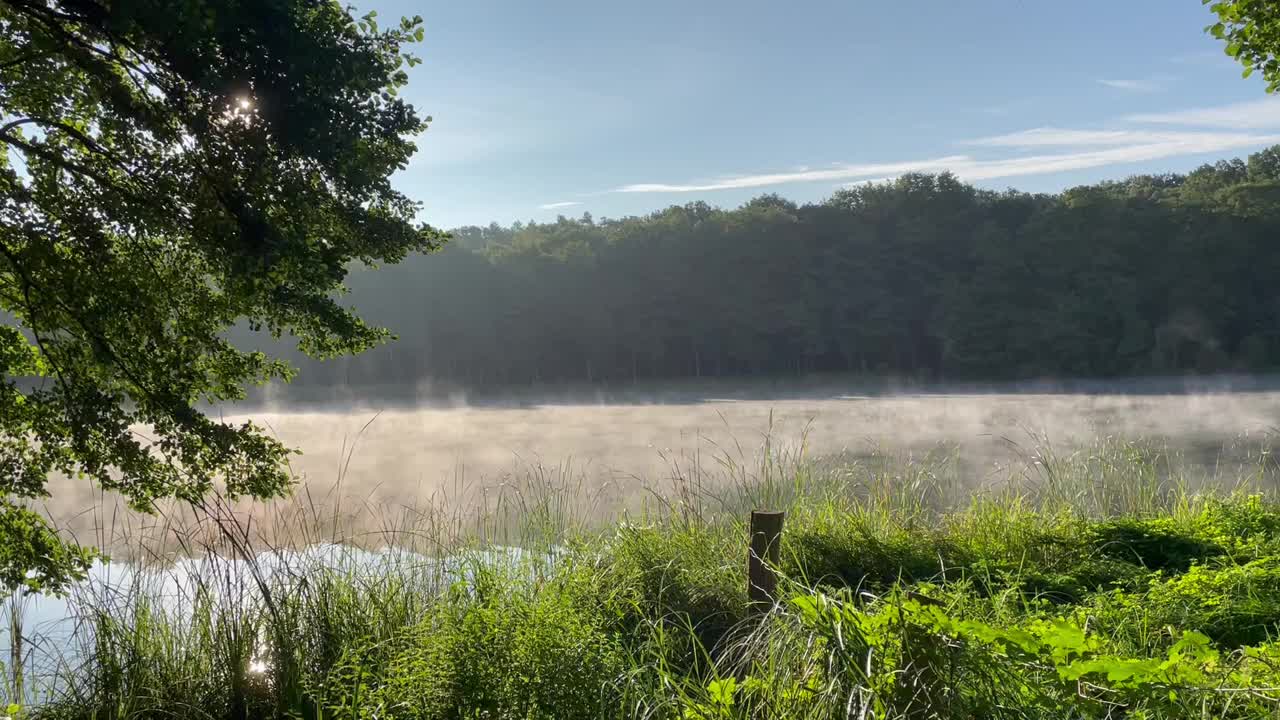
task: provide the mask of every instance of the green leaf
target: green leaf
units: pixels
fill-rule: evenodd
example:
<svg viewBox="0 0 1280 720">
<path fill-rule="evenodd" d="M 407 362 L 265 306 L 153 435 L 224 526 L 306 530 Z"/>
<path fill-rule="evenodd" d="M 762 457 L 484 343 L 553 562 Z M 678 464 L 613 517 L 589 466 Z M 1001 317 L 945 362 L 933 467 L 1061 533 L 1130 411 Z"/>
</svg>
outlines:
<svg viewBox="0 0 1280 720">
<path fill-rule="evenodd" d="M 808 596 L 798 596 L 791 598 L 790 602 L 801 614 L 804 619 L 809 622 L 813 622 L 817 620 L 819 612 L 818 609 L 818 597 L 810 595 Z"/>
<path fill-rule="evenodd" d="M 737 682 L 735 678 L 731 677 L 722 680 L 717 680 L 710 682 L 707 688 L 712 703 L 716 706 L 723 709 L 727 709 L 733 706 L 735 701 L 734 696 L 737 689 Z"/>
</svg>

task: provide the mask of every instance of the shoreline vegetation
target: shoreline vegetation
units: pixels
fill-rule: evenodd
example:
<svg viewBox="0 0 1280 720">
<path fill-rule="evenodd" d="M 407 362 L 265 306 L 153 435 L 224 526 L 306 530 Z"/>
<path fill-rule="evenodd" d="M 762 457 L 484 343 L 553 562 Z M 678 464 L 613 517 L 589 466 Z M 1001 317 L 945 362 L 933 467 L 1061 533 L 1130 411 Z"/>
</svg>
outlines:
<svg viewBox="0 0 1280 720">
<path fill-rule="evenodd" d="M 569 381 L 523 386 L 470 388 L 447 382 L 423 381 L 411 386 L 391 382 L 323 387 L 276 383 L 250 388 L 247 397 L 221 409 L 250 410 L 274 407 L 309 410 L 334 406 L 347 413 L 353 409 L 530 407 L 540 405 L 652 405 L 736 401 L 885 397 L 900 395 L 1075 394 L 1088 395 L 1186 395 L 1219 393 L 1280 391 L 1280 373 L 1235 374 L 1231 373 L 1196 374 L 1184 373 L 1151 374 L 1126 378 L 1051 378 L 999 381 L 941 381 L 901 376 L 840 373 L 810 373 L 800 376 L 700 378 L 585 383 Z"/>
<path fill-rule="evenodd" d="M 484 514 L 462 517 L 442 508 L 389 522 L 369 545 L 399 549 L 363 556 L 336 516 L 296 495 L 294 512 L 274 517 L 273 552 L 249 551 L 263 530 L 215 507 L 194 528 L 157 527 L 133 539 L 143 550 L 160 535 L 181 534 L 197 564 L 145 552 L 119 571 L 133 582 L 77 588 L 66 602 L 78 629 L 63 639 L 60 668 L 28 624 L 6 668 L 5 691 L 22 717 L 363 718 L 943 718 L 1004 717 L 1259 718 L 1280 714 L 1280 645 L 1272 641 L 1280 620 L 1280 473 L 1266 439 L 1245 463 L 1192 469 L 1166 448 L 1106 437 L 1089 447 L 1059 454 L 1047 440 L 1027 447 L 1021 462 L 978 490 L 943 453 L 922 457 L 808 458 L 802 447 L 767 440 L 761 451 L 718 457 L 718 482 L 677 471 L 641 508 L 610 518 L 586 518 L 573 482 L 531 474 L 496 491 Z M 747 515 L 758 507 L 787 510 L 776 605 L 762 612 L 746 596 Z M 22 602 L 8 605 L 7 627 L 23 628 Z"/>
</svg>

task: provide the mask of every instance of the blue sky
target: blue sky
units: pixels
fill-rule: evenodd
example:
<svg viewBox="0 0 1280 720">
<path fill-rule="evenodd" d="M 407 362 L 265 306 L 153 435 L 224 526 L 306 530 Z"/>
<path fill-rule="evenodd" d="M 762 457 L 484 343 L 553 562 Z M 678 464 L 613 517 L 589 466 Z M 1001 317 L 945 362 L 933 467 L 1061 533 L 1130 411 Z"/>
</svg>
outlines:
<svg viewBox="0 0 1280 720">
<path fill-rule="evenodd" d="M 1244 154 L 1280 141 L 1280 99 L 1268 99 L 1258 78 L 1247 80 L 1204 29 L 1212 17 L 1199 0 L 1002 0 L 852 0 L 796 3 L 708 0 L 623 3 L 576 0 L 361 0 L 358 10 L 376 9 L 384 25 L 402 15 L 423 15 L 427 39 L 414 50 L 425 62 L 414 68 L 405 95 L 433 121 L 411 166 L 397 177 L 397 186 L 424 204 L 423 218 L 439 227 L 554 219 L 557 214 L 620 217 L 696 200 L 729 207 L 770 191 L 799 201 L 820 200 L 847 183 L 887 178 L 911 170 L 950 170 L 981 187 L 1045 191 L 1142 172 L 1185 171 L 1207 161 Z"/>
</svg>

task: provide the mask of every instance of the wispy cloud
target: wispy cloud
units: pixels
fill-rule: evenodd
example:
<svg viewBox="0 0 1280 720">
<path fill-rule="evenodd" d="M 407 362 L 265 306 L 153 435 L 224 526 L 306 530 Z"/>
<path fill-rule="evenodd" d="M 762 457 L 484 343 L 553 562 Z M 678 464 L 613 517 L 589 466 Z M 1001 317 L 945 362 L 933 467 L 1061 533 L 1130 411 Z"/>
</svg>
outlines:
<svg viewBox="0 0 1280 720">
<path fill-rule="evenodd" d="M 1177 144 L 1198 145 L 1206 143 L 1232 145 L 1236 143 L 1251 144 L 1255 136 L 1244 133 L 1215 133 L 1200 131 L 1101 130 L 1083 130 L 1047 127 L 1041 127 L 1018 132 L 965 141 L 959 144 L 973 146 L 1014 148 L 1131 146 L 1150 144 Z"/>
<path fill-rule="evenodd" d="M 582 202 L 574 201 L 565 201 L 561 202 L 557 202 L 539 205 L 539 209 L 546 210 L 552 210 L 565 208 L 575 206 L 582 205 Z"/>
<path fill-rule="evenodd" d="M 1158 92 L 1164 89 L 1164 83 L 1155 80 L 1119 79 L 1098 79 L 1098 83 L 1111 88 L 1132 92 L 1149 93 Z"/>
<path fill-rule="evenodd" d="M 1125 120 L 1136 123 L 1163 124 L 1236 129 L 1243 130 L 1272 129 L 1280 128 L 1280 99 L 1267 98 L 1218 107 L 1193 109 L 1158 113 L 1149 113 L 1130 115 Z"/>
<path fill-rule="evenodd" d="M 1188 65 L 1206 67 L 1223 67 L 1228 66 L 1239 67 L 1238 62 L 1226 54 L 1221 47 L 1211 50 L 1201 50 L 1177 55 L 1169 58 L 1169 62 L 1179 65 Z"/>
<path fill-rule="evenodd" d="M 951 172 L 963 179 L 973 181 L 1039 175 L 1159 160 L 1175 157 L 1226 151 L 1280 142 L 1280 135 L 1207 135 L 1200 139 L 1127 145 L 1098 149 L 993 160 L 983 160 L 964 155 L 893 164 L 843 166 L 836 170 L 735 176 L 711 182 L 692 184 L 671 184 L 649 183 L 626 185 L 614 192 L 637 193 L 681 193 L 753 188 L 810 182 L 833 181 L 849 184 L 883 180 L 909 172 Z"/>
<path fill-rule="evenodd" d="M 1201 138 L 1118 146 L 1105 149 L 987 161 L 977 161 L 950 169 L 965 180 L 981 180 L 1036 175 L 1153 161 L 1182 156 L 1222 152 L 1261 145 L 1280 143 L 1280 135 L 1219 135 L 1207 134 Z"/>
<path fill-rule="evenodd" d="M 838 182 L 877 176 L 894 176 L 909 172 L 938 170 L 941 164 L 964 162 L 970 160 L 965 156 L 953 156 L 931 160 L 891 163 L 848 165 L 836 165 L 831 168 L 749 175 L 730 176 L 706 182 L 685 184 L 643 183 L 627 185 L 617 188 L 615 192 L 634 193 L 672 192 L 676 193 L 734 189 L 753 188 L 801 182 L 827 181 Z"/>
<path fill-rule="evenodd" d="M 883 183 L 893 180 L 892 176 L 887 176 L 885 177 L 875 177 L 858 180 L 842 184 L 841 187 L 850 188 Z"/>
<path fill-rule="evenodd" d="M 955 155 L 921 160 L 860 164 L 842 164 L 814 169 L 806 168 L 780 172 L 732 175 L 698 182 L 676 183 L 635 183 L 616 188 L 611 192 L 632 193 L 683 193 L 755 188 L 813 182 L 833 182 L 849 186 L 884 180 L 909 172 L 934 172 L 949 171 L 966 180 L 975 181 L 1038 175 L 1156 161 L 1170 158 L 1232 151 L 1280 142 L 1280 132 L 1260 133 L 1261 128 L 1280 131 L 1280 101 L 1267 100 L 1230 106 L 1129 117 L 1125 120 L 1155 124 L 1182 124 L 1207 126 L 1218 130 L 1186 130 L 1151 128 L 1100 129 L 1040 128 L 964 141 L 961 146 L 1031 152 L 1019 157 L 986 159 L 969 155 Z"/>
</svg>

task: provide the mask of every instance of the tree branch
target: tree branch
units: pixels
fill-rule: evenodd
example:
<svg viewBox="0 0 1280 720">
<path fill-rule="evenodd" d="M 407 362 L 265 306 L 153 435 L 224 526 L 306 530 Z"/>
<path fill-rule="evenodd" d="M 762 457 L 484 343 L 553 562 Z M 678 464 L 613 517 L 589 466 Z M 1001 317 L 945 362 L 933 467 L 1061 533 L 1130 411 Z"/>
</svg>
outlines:
<svg viewBox="0 0 1280 720">
<path fill-rule="evenodd" d="M 51 130 L 61 130 L 76 139 L 88 149 L 106 158 L 118 167 L 128 172 L 128 168 L 123 161 L 91 137 L 82 131 L 62 121 L 33 116 L 14 120 L 0 127 L 0 136 L 6 136 L 9 130 L 25 124 L 34 124 L 43 126 Z"/>
<path fill-rule="evenodd" d="M 71 173 L 92 179 L 105 187 L 115 187 L 114 183 L 99 173 L 87 167 L 69 160 L 43 147 L 31 143 L 6 133 L 0 133 L 0 142 L 10 145 L 29 154 L 35 155 Z"/>
<path fill-rule="evenodd" d="M 84 132 L 68 124 L 63 121 L 37 117 L 27 119 L 50 129 L 60 130 L 80 141 L 85 147 L 109 160 L 114 165 L 129 173 L 129 168 L 121 159 Z M 1 135 L 4 130 L 0 130 Z"/>
<path fill-rule="evenodd" d="M 139 58 L 145 57 L 133 45 L 107 31 L 100 22 L 87 16 L 80 17 L 55 12 L 46 7 L 38 7 L 20 0 L 0 0 L 4 4 L 9 5 L 41 25 L 48 31 L 69 44 L 117 63 L 126 68 L 140 73 L 167 94 L 165 90 L 146 68 L 129 62 L 115 51 L 115 45 L 123 46 Z M 89 26 L 100 33 L 112 46 L 112 51 L 105 50 L 75 34 L 64 26 L 63 22 L 74 22 Z"/>
<path fill-rule="evenodd" d="M 11 130 L 24 124 L 38 124 L 39 121 L 34 118 L 27 117 L 29 118 L 21 118 L 10 122 L 0 127 L 0 136 L 5 135 Z"/>
<path fill-rule="evenodd" d="M 60 294 L 55 293 L 51 296 L 53 300 L 71 320 L 83 330 L 87 340 L 94 349 L 104 354 L 106 358 L 137 391 L 138 395 L 145 398 L 154 404 L 162 406 L 169 405 L 146 385 L 123 361 L 121 357 L 112 347 L 105 334 L 94 328 L 77 312 L 63 300 Z M 30 296 L 30 291 L 40 289 L 14 253 L 4 243 L 0 241 L 0 254 L 6 258 L 22 282 L 23 293 L 28 312 L 34 320 L 36 306 Z M 33 334 L 36 338 L 38 347 L 54 366 L 56 376 L 65 388 L 67 382 L 62 371 L 40 341 L 39 332 L 36 328 L 31 327 Z"/>
<path fill-rule="evenodd" d="M 20 65 L 27 62 L 45 57 L 51 56 L 55 53 L 51 51 L 42 51 L 21 56 L 5 62 L 0 62 L 0 70 L 4 70 L 14 66 Z"/>
<path fill-rule="evenodd" d="M 34 340 L 39 351 L 48 361 L 54 370 L 55 380 L 64 392 L 68 392 L 68 384 L 63 371 L 56 358 L 48 350 L 43 341 L 35 320 L 36 314 L 36 305 L 32 301 L 30 293 L 34 285 L 30 276 L 14 254 L 4 243 L 0 241 L 0 254 L 7 258 L 16 275 L 20 279 L 22 287 L 23 304 L 33 320 L 31 330 Z"/>
</svg>

